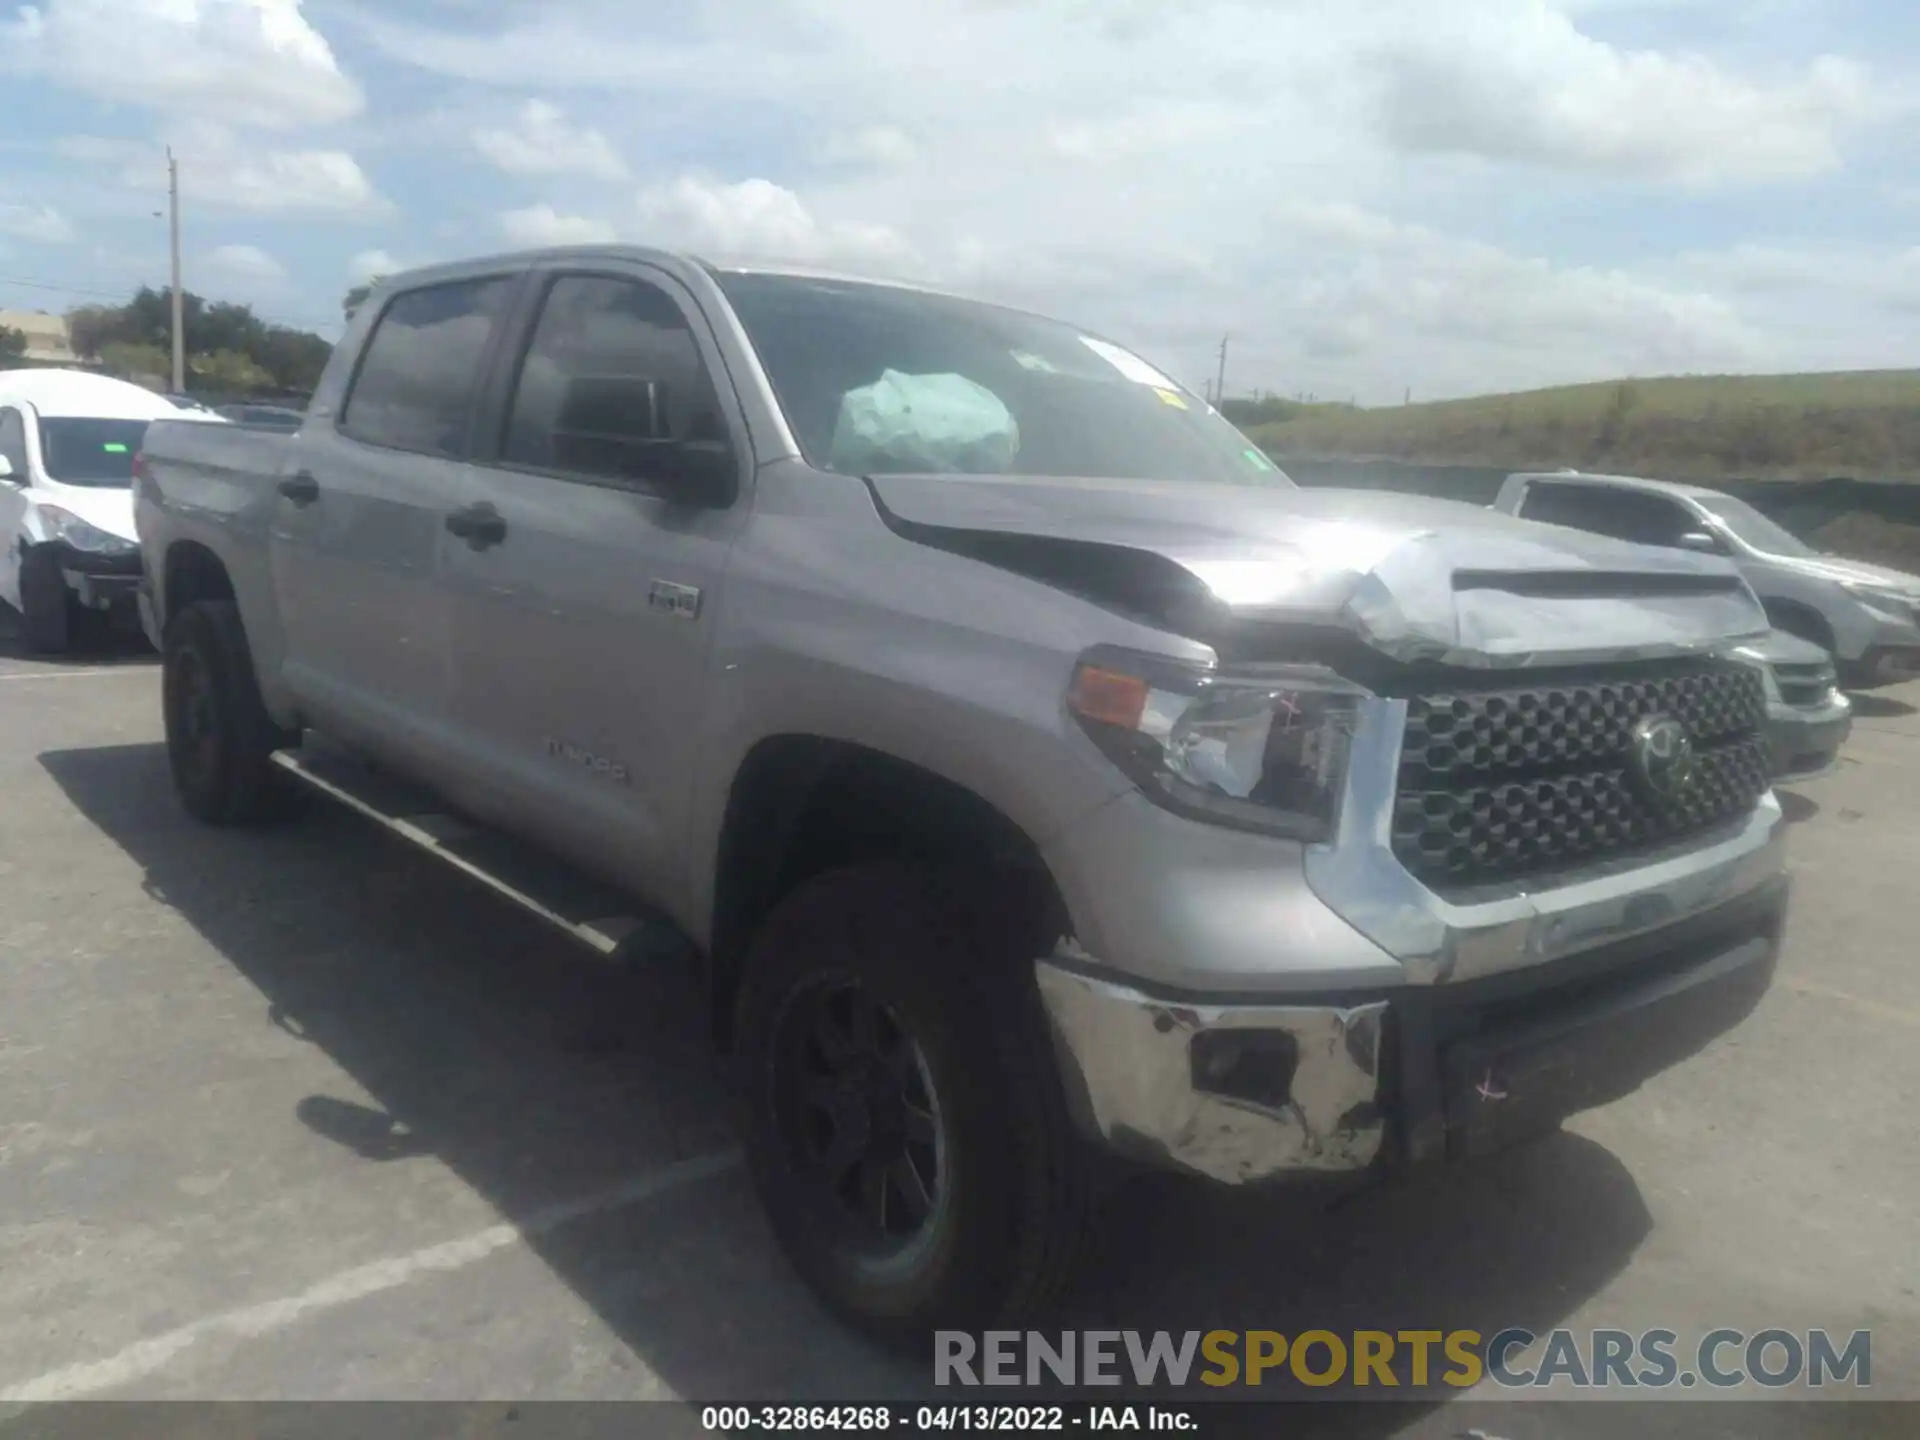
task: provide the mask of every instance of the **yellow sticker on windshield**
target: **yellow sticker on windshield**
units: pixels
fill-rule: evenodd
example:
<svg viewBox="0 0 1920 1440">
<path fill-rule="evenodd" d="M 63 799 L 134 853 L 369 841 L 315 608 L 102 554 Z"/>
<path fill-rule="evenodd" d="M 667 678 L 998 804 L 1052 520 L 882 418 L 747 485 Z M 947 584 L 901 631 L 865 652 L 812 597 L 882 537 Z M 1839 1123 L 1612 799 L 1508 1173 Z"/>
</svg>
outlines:
<svg viewBox="0 0 1920 1440">
<path fill-rule="evenodd" d="M 1166 389 L 1156 388 L 1155 392 L 1162 401 L 1168 405 L 1178 409 L 1188 410 L 1187 402 L 1177 393 Z"/>
</svg>

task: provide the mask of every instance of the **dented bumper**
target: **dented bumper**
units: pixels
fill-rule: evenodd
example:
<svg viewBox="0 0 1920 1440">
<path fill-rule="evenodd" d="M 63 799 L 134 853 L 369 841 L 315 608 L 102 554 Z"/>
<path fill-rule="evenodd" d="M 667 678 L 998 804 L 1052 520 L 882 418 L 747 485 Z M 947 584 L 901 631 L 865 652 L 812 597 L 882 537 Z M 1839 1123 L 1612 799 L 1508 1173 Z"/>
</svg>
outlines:
<svg viewBox="0 0 1920 1440">
<path fill-rule="evenodd" d="M 1782 878 L 1727 904 L 1654 932 L 1537 967 L 1448 984 L 1290 998 L 1288 1004 L 1196 1002 L 1146 994 L 1101 972 L 1091 958 L 1068 950 L 1040 963 L 1037 973 L 1068 1095 L 1085 1132 L 1126 1156 L 1235 1185 L 1475 1157 L 1546 1132 L 1568 1115 L 1611 1101 L 1702 1048 L 1749 1013 L 1771 981 L 1785 911 L 1786 883 Z"/>
</svg>

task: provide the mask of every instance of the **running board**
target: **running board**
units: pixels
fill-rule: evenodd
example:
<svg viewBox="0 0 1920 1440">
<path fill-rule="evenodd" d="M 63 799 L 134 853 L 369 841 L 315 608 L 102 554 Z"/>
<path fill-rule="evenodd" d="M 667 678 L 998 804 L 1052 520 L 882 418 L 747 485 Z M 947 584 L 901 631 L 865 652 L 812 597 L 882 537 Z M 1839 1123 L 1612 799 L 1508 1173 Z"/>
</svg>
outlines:
<svg viewBox="0 0 1920 1440">
<path fill-rule="evenodd" d="M 601 955 L 624 963 L 688 953 L 690 946 L 670 920 L 642 913 L 631 898 L 584 876 L 538 850 L 444 812 L 431 796 L 368 768 L 349 755 L 310 747 L 273 753 L 272 762 L 307 786 L 332 798 L 541 919 Z"/>
</svg>

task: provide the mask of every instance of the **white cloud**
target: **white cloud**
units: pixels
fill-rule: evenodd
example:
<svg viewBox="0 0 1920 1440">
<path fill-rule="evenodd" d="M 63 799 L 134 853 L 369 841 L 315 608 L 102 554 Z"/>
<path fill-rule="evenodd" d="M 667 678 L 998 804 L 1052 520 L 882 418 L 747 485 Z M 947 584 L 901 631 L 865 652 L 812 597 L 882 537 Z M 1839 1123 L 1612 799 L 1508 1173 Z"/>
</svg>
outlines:
<svg viewBox="0 0 1920 1440">
<path fill-rule="evenodd" d="M 74 229 L 65 216 L 51 206 L 0 203 L 0 234 L 40 244 L 63 244 L 75 239 Z"/>
<path fill-rule="evenodd" d="M 358 252 L 349 262 L 348 271 L 350 278 L 358 284 L 377 278 L 396 274 L 407 267 L 383 249 L 376 248 Z"/>
<path fill-rule="evenodd" d="M 1807 177 L 1839 167 L 1841 138 L 1884 108 L 1864 68 L 1836 57 L 1820 57 L 1795 74 L 1763 80 L 1736 75 L 1702 55 L 1623 50 L 1579 33 L 1571 19 L 1537 3 L 1451 10 L 1455 24 L 1413 30 L 1374 49 L 1383 122 L 1390 141 L 1407 152 L 1462 154 L 1571 170 L 1692 183 L 1745 182 Z"/>
<path fill-rule="evenodd" d="M 1333 7 L 1296 0 L 1084 0 L 1043 6 L 1008 0 L 734 0 L 685 7 L 671 27 L 633 27 L 624 0 L 497 0 L 407 22 L 362 6 L 356 24 L 386 56 L 437 74 L 548 94 L 572 125 L 651 136 L 634 209 L 595 220 L 536 206 L 529 227 L 626 235 L 706 252 L 918 275 L 1069 317 L 1133 343 L 1195 387 L 1213 373 L 1221 333 L 1232 331 L 1228 384 L 1398 400 L 1405 384 L 1433 396 L 1660 370 L 1744 369 L 1854 350 L 1877 355 L 1894 343 L 1885 314 L 1820 329 L 1821 279 L 1765 278 L 1785 262 L 1756 253 L 1720 274 L 1672 259 L 1691 221 L 1723 229 L 1749 204 L 1755 248 L 1782 249 L 1817 197 L 1801 183 L 1850 163 L 1882 166 L 1865 183 L 1885 205 L 1914 180 L 1903 152 L 1869 131 L 1894 113 L 1895 61 L 1859 45 L 1877 68 L 1817 55 L 1845 32 L 1780 19 L 1794 3 L 1674 0 L 1387 0 Z M 1702 210 L 1704 185 L 1752 187 Z M 592 202 L 549 191 L 563 208 Z"/>
<path fill-rule="evenodd" d="M 298 211 L 349 214 L 377 213 L 387 206 L 352 156 L 340 150 L 265 151 L 182 175 L 182 192 L 210 203 L 255 211 Z"/>
<path fill-rule="evenodd" d="M 336 121 L 358 114 L 363 102 L 359 87 L 342 72 L 329 45 L 302 13 L 300 0 L 43 0 L 20 8 L 18 18 L 0 26 L 0 69 L 35 74 L 118 104 L 136 103 L 186 115 L 275 128 Z"/>
<path fill-rule="evenodd" d="M 744 258 L 820 264 L 859 264 L 890 270 L 915 267 L 914 248 L 891 226 L 847 221 L 823 222 L 790 190 L 760 177 L 728 184 L 693 176 L 682 176 L 678 180 L 645 188 L 637 199 L 636 210 L 642 233 L 663 243 L 682 246 L 721 258 Z"/>
<path fill-rule="evenodd" d="M 284 279 L 287 272 L 282 264 L 261 248 L 248 244 L 230 243 L 218 246 L 204 257 L 202 265 L 220 278 L 237 283 L 268 283 Z"/>
<path fill-rule="evenodd" d="M 901 128 L 889 125 L 872 125 L 832 135 L 821 148 L 821 159 L 828 164 L 886 168 L 914 163 L 921 153 L 919 144 Z"/>
<path fill-rule="evenodd" d="M 186 121 L 165 132 L 178 163 L 183 202 L 258 212 L 300 212 L 358 216 L 383 214 L 393 207 L 377 190 L 352 155 L 342 150 L 260 148 L 222 124 Z M 168 176 L 163 149 L 144 143 L 89 136 L 70 136 L 55 142 L 55 151 L 72 160 L 116 166 L 123 186 L 148 193 L 158 205 L 164 203 Z"/>
<path fill-rule="evenodd" d="M 1044 141 L 1055 156 L 1078 161 L 1124 161 L 1185 146 L 1223 141 L 1256 118 L 1255 112 L 1207 101 L 1154 104 L 1139 110 L 1060 122 L 1048 127 Z"/>
<path fill-rule="evenodd" d="M 472 135 L 474 147 L 496 167 L 509 174 L 539 176 L 575 174 L 612 181 L 626 176 L 626 166 L 603 132 L 569 124 L 560 108 L 548 102 L 533 98 L 519 108 L 514 128 L 482 128 Z"/>
<path fill-rule="evenodd" d="M 1738 294 L 1759 308 L 1794 306 L 1813 298 L 1830 310 L 1863 306 L 1864 313 L 1847 316 L 1840 322 L 1857 330 L 1868 328 L 1911 366 L 1912 349 L 1907 336 L 1881 324 L 1876 306 L 1909 310 L 1920 308 L 1920 246 L 1897 249 L 1868 246 L 1809 248 L 1744 244 L 1719 251 L 1691 252 L 1679 258 L 1679 270 Z"/>
<path fill-rule="evenodd" d="M 500 228 L 513 245 L 526 248 L 609 243 L 618 238 L 618 228 L 605 220 L 584 216 L 558 213 L 551 205 L 543 203 L 528 208 L 506 212 L 499 217 Z"/>
</svg>

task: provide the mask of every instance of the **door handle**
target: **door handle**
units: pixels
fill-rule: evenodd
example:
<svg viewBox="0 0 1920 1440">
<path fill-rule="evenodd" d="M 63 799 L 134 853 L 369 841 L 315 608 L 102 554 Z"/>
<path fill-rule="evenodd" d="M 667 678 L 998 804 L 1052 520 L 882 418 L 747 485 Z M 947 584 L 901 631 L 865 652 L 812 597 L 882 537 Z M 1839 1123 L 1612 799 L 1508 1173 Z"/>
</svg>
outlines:
<svg viewBox="0 0 1920 1440">
<path fill-rule="evenodd" d="M 302 471 L 278 483 L 278 492 L 298 507 L 304 507 L 316 502 L 320 497 L 320 488 L 315 478 L 310 472 Z"/>
<path fill-rule="evenodd" d="M 445 517 L 445 527 L 452 534 L 466 541 L 470 548 L 477 551 L 502 543 L 507 536 L 507 526 L 503 517 L 490 504 L 480 503 L 451 512 Z"/>
</svg>

